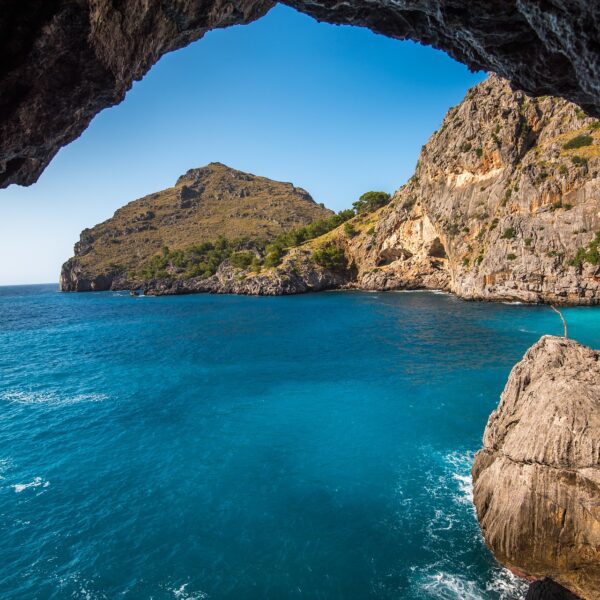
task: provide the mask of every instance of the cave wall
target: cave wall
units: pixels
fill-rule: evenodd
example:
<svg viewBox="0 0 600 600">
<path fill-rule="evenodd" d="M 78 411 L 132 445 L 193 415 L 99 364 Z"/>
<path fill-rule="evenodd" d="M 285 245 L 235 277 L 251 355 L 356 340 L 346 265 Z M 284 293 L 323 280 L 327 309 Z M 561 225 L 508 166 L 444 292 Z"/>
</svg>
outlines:
<svg viewBox="0 0 600 600">
<path fill-rule="evenodd" d="M 98 111 L 121 102 L 134 81 L 140 79 L 162 55 L 201 38 L 209 29 L 250 22 L 264 15 L 275 3 L 267 0 L 41 0 L 2 0 L 0 19 L 0 188 L 12 183 L 33 184 L 59 149 L 80 135 Z M 471 68 L 493 71 L 510 80 L 514 86 L 534 95 L 558 95 L 575 102 L 592 115 L 600 117 L 600 4 L 592 0 L 354 0 L 342 3 L 331 0 L 286 0 L 286 4 L 325 22 L 369 27 L 374 31 L 397 39 L 410 39 L 442 49 Z"/>
</svg>

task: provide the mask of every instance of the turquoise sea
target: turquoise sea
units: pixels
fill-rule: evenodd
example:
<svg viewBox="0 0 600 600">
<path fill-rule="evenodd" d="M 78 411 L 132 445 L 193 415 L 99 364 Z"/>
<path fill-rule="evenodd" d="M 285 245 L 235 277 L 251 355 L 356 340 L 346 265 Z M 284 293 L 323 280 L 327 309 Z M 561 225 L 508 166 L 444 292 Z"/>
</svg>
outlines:
<svg viewBox="0 0 600 600">
<path fill-rule="evenodd" d="M 447 295 L 427 293 L 333 293 L 273 298 L 221 296 L 134 298 L 119 293 L 59 294 L 54 286 L 0 287 L 0 597 L 4 599 L 62 598 L 246 599 L 522 599 L 524 587 L 496 564 L 482 543 L 471 502 L 470 463 L 511 367 L 543 333 L 561 333 L 560 320 L 546 307 L 463 302 Z M 581 308 L 565 310 L 572 338 L 600 347 L 600 309 Z"/>
</svg>

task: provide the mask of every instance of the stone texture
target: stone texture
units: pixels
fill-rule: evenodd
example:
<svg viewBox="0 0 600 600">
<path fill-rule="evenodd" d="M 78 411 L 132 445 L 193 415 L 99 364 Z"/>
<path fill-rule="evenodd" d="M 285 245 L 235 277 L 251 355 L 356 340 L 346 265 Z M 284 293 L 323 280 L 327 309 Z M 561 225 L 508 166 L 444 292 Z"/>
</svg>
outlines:
<svg viewBox="0 0 600 600">
<path fill-rule="evenodd" d="M 600 229 L 600 130 L 598 121 L 588 117 L 572 103 L 552 97 L 531 98 L 520 92 L 513 92 L 506 81 L 494 75 L 470 90 L 459 105 L 450 109 L 442 124 L 423 148 L 414 175 L 394 196 L 390 204 L 373 214 L 357 216 L 351 223 L 359 234 L 346 236 L 343 227 L 328 235 L 344 246 L 349 261 L 355 268 L 356 278 L 344 284 L 371 290 L 427 288 L 447 290 L 464 298 L 581 305 L 600 304 L 600 266 L 588 263 L 575 266 L 570 264 L 580 248 L 586 248 Z M 566 150 L 564 144 L 580 135 L 589 136 L 590 145 Z"/>
<path fill-rule="evenodd" d="M 58 150 L 81 134 L 97 112 L 122 101 L 133 81 L 141 78 L 162 55 L 202 37 L 210 29 L 249 22 L 263 15 L 274 4 L 269 0 L 164 0 L 156 3 L 143 0 L 5 0 L 0 19 L 0 188 L 13 183 L 33 184 Z M 508 78 L 518 88 L 536 95 L 552 94 L 565 97 L 600 117 L 600 55 L 598 48 L 600 25 L 600 4 L 587 0 L 356 0 L 342 3 L 331 0 L 292 0 L 286 3 L 323 21 L 369 27 L 379 33 L 401 39 L 408 38 L 440 48 L 472 68 L 490 70 Z"/>
<path fill-rule="evenodd" d="M 221 265 L 216 274 L 209 278 L 177 279 L 157 280 L 146 282 L 141 286 L 146 295 L 174 295 L 200 293 L 254 295 L 271 296 L 300 294 L 340 288 L 344 286 L 348 279 L 347 273 L 338 273 L 319 268 L 301 260 L 287 261 L 284 267 L 260 274 L 242 274 L 239 269 L 235 269 L 226 262 Z"/>
<path fill-rule="evenodd" d="M 473 466 L 474 500 L 483 536 L 498 560 L 512 570 L 533 578 L 549 577 L 583 599 L 594 600 L 600 596 L 600 353 L 563 337 L 543 336 L 512 370 L 498 407 L 490 417 L 485 431 L 482 450 L 477 453 Z"/>
<path fill-rule="evenodd" d="M 588 118 L 572 103 L 552 97 L 531 98 L 520 92 L 513 92 L 505 81 L 495 75 L 470 90 L 463 101 L 448 112 L 440 128 L 424 146 L 413 177 L 397 193 L 392 204 L 380 213 L 370 253 L 359 254 L 359 286 L 368 288 L 375 277 L 372 268 L 379 267 L 391 283 L 395 278 L 401 288 L 416 259 L 423 263 L 431 253 L 427 245 L 438 239 L 446 254 L 446 260 L 430 257 L 431 266 L 444 267 L 448 274 L 446 289 L 464 298 L 581 304 L 597 304 L 600 300 L 600 267 L 591 264 L 575 267 L 568 264 L 579 248 L 586 247 L 600 229 L 600 132 L 597 121 Z M 565 143 L 580 135 L 589 135 L 593 143 L 580 148 L 564 149 Z M 381 265 L 381 256 L 395 247 L 400 259 Z"/>
<path fill-rule="evenodd" d="M 29 185 L 35 181 L 59 149 L 79 136 L 102 108 L 121 103 L 134 80 L 139 80 L 162 55 L 200 38 L 211 29 L 249 22 L 263 15 L 272 5 L 271 0 L 173 0 L 149 2 L 145 0 L 8 0 L 3 2 L 0 19 L 0 187 L 14 183 Z"/>
</svg>

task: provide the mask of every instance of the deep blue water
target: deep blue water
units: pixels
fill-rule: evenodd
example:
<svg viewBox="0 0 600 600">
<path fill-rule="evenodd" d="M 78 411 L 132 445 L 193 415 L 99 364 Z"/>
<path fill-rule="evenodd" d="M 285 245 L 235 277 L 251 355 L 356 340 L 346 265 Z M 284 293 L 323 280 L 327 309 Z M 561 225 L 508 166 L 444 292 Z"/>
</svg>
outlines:
<svg viewBox="0 0 600 600">
<path fill-rule="evenodd" d="M 561 333 L 560 321 L 548 308 L 464 302 L 448 296 L 425 293 L 335 293 L 279 298 L 215 297 L 133 298 L 115 293 L 59 295 L 54 286 L 0 287 L 0 598 L 311 599 L 508 599 L 521 597 L 522 586 L 496 565 L 481 540 L 470 500 L 470 461 L 512 366 L 543 333 Z M 565 311 L 573 338 L 600 347 L 600 310 L 583 308 Z"/>
</svg>

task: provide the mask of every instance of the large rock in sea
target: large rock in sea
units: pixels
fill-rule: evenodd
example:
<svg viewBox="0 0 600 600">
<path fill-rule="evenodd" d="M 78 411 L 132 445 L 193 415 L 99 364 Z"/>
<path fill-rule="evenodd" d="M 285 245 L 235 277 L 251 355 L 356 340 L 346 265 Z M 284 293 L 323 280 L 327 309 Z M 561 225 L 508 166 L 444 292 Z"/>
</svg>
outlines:
<svg viewBox="0 0 600 600">
<path fill-rule="evenodd" d="M 527 352 L 522 360 L 513 368 L 497 409 L 490 417 L 484 435 L 484 447 L 476 455 L 473 467 L 474 500 L 483 536 L 498 560 L 513 571 L 532 578 L 549 577 L 583 599 L 596 600 L 600 597 L 600 353 L 571 340 L 545 335 Z"/>
</svg>

